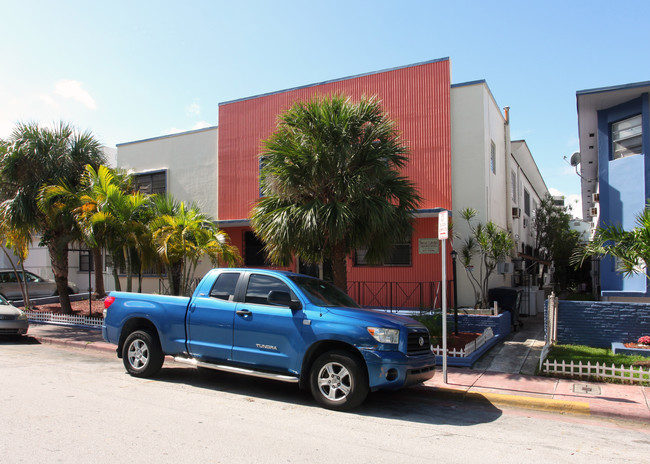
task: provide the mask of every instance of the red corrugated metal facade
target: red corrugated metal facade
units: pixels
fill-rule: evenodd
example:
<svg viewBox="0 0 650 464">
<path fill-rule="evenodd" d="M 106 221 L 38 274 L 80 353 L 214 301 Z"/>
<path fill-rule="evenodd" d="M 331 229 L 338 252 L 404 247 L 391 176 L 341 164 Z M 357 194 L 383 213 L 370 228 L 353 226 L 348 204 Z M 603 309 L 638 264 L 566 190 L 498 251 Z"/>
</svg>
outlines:
<svg viewBox="0 0 650 464">
<path fill-rule="evenodd" d="M 262 140 L 268 138 L 275 128 L 278 114 L 289 107 L 295 100 L 308 100 L 315 96 L 342 94 L 358 100 L 361 96 L 379 96 L 386 114 L 394 120 L 410 150 L 410 162 L 404 173 L 416 183 L 423 200 L 421 209 L 451 208 L 451 178 L 450 63 L 448 58 L 411 66 L 344 79 L 221 104 L 219 108 L 219 221 L 242 220 L 248 218 L 253 204 L 259 197 L 259 155 Z M 350 265 L 348 281 L 379 281 L 428 282 L 439 279 L 440 255 L 418 255 L 418 238 L 437 238 L 437 219 L 430 218 L 417 220 L 415 235 L 412 239 L 412 267 L 357 267 Z M 240 230 L 234 231 L 233 241 L 238 245 Z"/>
</svg>

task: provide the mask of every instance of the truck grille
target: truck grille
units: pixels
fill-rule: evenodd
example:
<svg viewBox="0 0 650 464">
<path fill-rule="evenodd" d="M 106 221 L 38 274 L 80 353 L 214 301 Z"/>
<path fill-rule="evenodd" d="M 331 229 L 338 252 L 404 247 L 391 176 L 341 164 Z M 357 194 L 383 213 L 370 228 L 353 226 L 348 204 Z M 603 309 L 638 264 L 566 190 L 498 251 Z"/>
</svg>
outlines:
<svg viewBox="0 0 650 464">
<path fill-rule="evenodd" d="M 407 353 L 410 354 L 431 353 L 430 340 L 428 331 L 424 328 L 410 328 L 409 330 L 407 342 Z"/>
</svg>

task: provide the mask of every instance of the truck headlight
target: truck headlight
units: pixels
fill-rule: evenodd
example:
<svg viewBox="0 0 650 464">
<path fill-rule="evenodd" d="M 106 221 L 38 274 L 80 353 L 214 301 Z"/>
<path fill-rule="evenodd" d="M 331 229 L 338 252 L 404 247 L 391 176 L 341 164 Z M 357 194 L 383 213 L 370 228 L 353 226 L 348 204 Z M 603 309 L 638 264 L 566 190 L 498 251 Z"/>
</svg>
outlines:
<svg viewBox="0 0 650 464">
<path fill-rule="evenodd" d="M 27 318 L 27 314 L 24 312 L 22 312 L 18 315 L 17 320 L 21 320 L 21 321 L 29 319 Z"/>
<path fill-rule="evenodd" d="M 368 327 L 367 329 L 369 333 L 377 342 L 387 344 L 399 344 L 399 330 L 397 329 L 384 328 L 374 327 Z"/>
</svg>

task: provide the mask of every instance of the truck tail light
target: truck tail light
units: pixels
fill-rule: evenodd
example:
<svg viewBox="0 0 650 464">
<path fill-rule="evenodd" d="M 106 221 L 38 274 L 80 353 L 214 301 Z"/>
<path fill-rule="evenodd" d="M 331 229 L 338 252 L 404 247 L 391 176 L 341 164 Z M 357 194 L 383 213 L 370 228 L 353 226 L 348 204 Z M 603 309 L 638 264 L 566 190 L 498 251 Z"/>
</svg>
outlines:
<svg viewBox="0 0 650 464">
<path fill-rule="evenodd" d="M 115 297 L 113 296 L 109 296 L 104 299 L 104 305 L 103 318 L 106 319 L 107 313 L 108 308 L 112 305 L 115 300 Z"/>
</svg>

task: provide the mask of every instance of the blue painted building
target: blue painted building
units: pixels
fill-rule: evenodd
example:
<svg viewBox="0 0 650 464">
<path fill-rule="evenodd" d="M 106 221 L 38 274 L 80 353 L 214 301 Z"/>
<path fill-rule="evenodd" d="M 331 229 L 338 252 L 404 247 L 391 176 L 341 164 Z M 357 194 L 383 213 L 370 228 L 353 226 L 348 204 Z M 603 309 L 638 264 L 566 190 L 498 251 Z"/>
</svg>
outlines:
<svg viewBox="0 0 650 464">
<path fill-rule="evenodd" d="M 591 219 L 593 226 L 621 225 L 627 231 L 635 227 L 635 217 L 643 209 L 650 194 L 650 120 L 649 103 L 650 81 L 618 86 L 578 91 L 577 100 L 580 147 L 579 156 L 574 155 L 571 162 L 580 164 L 580 170 L 584 219 Z M 595 284 L 600 287 L 600 295 L 606 300 L 644 299 L 650 298 L 646 275 L 640 274 L 626 278 L 617 272 L 615 260 L 608 257 L 599 262 L 599 276 L 595 276 Z"/>
</svg>

